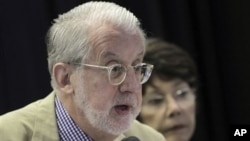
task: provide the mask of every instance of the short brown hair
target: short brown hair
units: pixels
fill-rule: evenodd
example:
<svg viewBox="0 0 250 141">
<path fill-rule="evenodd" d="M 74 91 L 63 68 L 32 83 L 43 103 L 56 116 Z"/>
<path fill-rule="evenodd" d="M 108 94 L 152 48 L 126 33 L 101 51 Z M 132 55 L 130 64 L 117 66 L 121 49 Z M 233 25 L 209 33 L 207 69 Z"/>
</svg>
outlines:
<svg viewBox="0 0 250 141">
<path fill-rule="evenodd" d="M 151 78 L 155 76 L 157 76 L 161 79 L 166 81 L 174 79 L 180 79 L 188 83 L 191 88 L 197 89 L 198 85 L 198 77 L 196 65 L 194 61 L 188 53 L 176 45 L 171 43 L 169 43 L 159 38 L 148 38 L 146 44 L 146 53 L 144 58 L 144 62 L 149 63 L 154 65 L 154 67 Z M 149 79 L 147 83 L 142 87 L 145 87 L 149 84 L 152 84 L 152 79 Z"/>
</svg>

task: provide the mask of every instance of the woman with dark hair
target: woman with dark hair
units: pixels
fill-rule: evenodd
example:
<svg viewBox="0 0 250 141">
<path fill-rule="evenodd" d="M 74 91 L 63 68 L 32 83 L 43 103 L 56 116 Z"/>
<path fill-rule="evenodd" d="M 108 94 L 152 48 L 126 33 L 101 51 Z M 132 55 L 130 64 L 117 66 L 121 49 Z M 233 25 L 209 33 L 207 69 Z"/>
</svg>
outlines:
<svg viewBox="0 0 250 141">
<path fill-rule="evenodd" d="M 190 140 L 195 128 L 196 97 L 197 83 L 197 73 L 196 66 L 189 54 L 177 46 L 160 39 L 156 38 L 151 38 L 147 40 L 146 49 L 146 54 L 144 60 L 145 62 L 150 63 L 154 65 L 154 69 L 152 73 L 151 77 L 148 82 L 143 85 L 143 97 L 142 110 L 138 118 L 138 119 L 156 129 L 162 133 L 165 137 L 167 141 L 186 141 Z"/>
</svg>

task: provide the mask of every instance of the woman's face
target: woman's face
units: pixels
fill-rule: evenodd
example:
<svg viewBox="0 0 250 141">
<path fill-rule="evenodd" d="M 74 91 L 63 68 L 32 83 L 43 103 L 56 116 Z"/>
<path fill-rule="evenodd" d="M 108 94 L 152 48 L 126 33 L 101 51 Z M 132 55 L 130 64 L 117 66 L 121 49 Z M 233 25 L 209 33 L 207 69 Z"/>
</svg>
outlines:
<svg viewBox="0 0 250 141">
<path fill-rule="evenodd" d="M 153 81 L 152 85 L 147 85 L 144 95 L 143 100 L 142 110 L 140 115 L 143 122 L 149 125 L 162 133 L 168 141 L 188 141 L 191 137 L 193 133 L 195 126 L 195 95 L 193 90 L 189 86 L 186 82 L 180 79 L 176 79 L 168 81 L 164 81 L 158 78 L 159 77 L 154 77 L 152 81 Z"/>
</svg>

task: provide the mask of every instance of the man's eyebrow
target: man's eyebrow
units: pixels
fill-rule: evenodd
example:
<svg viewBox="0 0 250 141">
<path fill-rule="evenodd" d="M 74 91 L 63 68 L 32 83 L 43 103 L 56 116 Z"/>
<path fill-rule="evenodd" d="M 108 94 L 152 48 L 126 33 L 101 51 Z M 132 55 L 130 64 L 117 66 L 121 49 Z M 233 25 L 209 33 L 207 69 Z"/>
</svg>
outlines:
<svg viewBox="0 0 250 141">
<path fill-rule="evenodd" d="M 105 58 L 106 58 L 110 56 L 117 56 L 115 53 L 111 52 L 105 52 L 107 51 L 103 52 L 103 54 L 101 56 Z"/>
<path fill-rule="evenodd" d="M 101 61 L 101 58 L 105 59 L 106 58 L 113 56 L 117 56 L 115 53 L 103 50 L 97 57 L 97 61 Z"/>
<path fill-rule="evenodd" d="M 108 51 L 103 51 L 97 58 L 98 62 L 99 60 L 100 62 L 101 58 L 106 59 L 114 57 L 118 57 L 118 55 L 116 53 Z M 144 53 L 144 51 L 143 51 L 139 53 L 138 53 L 137 57 L 143 57 Z"/>
</svg>

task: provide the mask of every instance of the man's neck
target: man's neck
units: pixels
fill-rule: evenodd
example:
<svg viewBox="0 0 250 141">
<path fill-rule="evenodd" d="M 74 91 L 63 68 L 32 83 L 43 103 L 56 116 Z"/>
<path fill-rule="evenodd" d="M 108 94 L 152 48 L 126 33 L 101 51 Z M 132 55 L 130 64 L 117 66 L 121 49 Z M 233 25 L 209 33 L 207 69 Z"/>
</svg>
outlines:
<svg viewBox="0 0 250 141">
<path fill-rule="evenodd" d="M 118 136 L 113 135 L 98 129 L 92 126 L 86 117 L 85 117 L 83 112 L 78 108 L 76 106 L 73 102 L 73 99 L 66 98 L 60 97 L 60 99 L 64 107 L 74 121 L 80 128 L 80 129 L 93 139 L 95 141 L 111 141 L 115 140 Z M 75 110 L 72 110 L 73 109 Z"/>
</svg>

